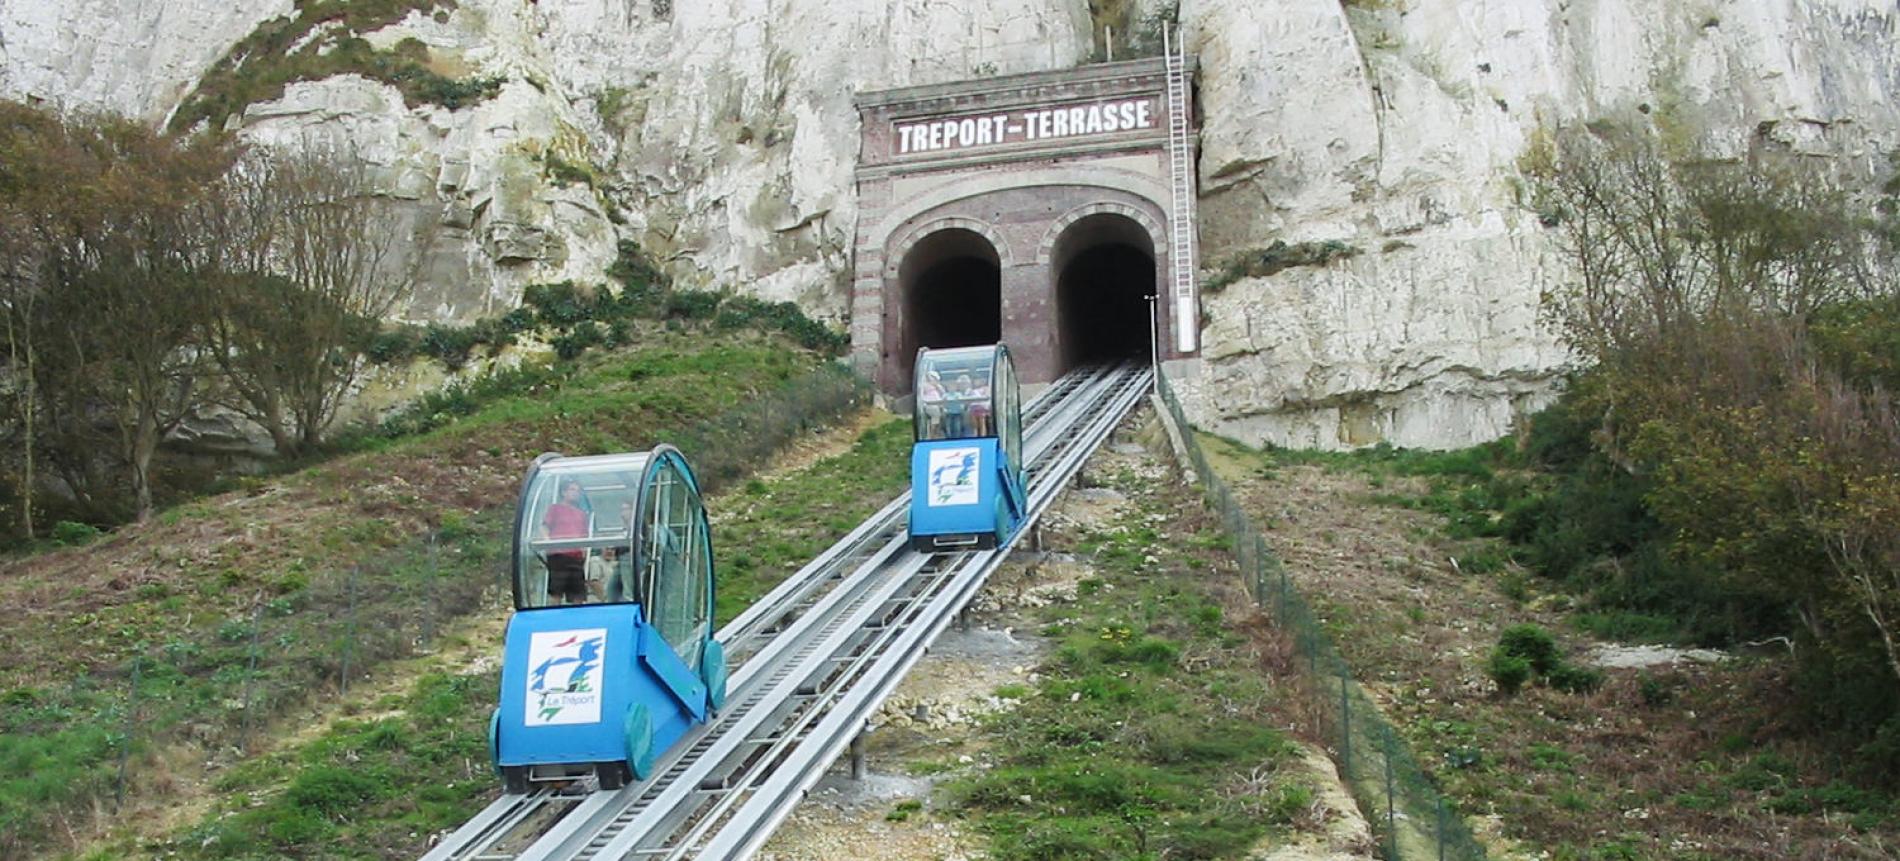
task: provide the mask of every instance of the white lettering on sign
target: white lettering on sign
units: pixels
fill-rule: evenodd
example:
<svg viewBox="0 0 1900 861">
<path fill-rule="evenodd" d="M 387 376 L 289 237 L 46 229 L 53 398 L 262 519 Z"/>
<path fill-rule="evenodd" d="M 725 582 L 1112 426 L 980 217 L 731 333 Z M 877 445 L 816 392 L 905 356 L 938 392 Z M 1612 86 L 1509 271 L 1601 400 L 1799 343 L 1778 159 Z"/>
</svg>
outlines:
<svg viewBox="0 0 1900 861">
<path fill-rule="evenodd" d="M 947 151 L 1020 142 L 1121 133 L 1150 129 L 1156 126 L 1156 97 L 1058 107 L 1029 109 L 985 115 L 929 120 L 895 125 L 897 155 Z"/>
</svg>

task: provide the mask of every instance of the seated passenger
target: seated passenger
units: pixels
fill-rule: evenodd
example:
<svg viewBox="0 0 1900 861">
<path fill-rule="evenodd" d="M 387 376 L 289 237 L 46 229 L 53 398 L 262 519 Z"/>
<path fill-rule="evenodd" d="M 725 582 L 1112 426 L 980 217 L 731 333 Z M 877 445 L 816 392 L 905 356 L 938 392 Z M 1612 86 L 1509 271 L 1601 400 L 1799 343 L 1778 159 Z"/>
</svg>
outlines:
<svg viewBox="0 0 1900 861">
<path fill-rule="evenodd" d="M 560 484 L 559 500 L 548 507 L 542 521 L 543 538 L 550 539 L 583 538 L 589 535 L 589 515 L 582 507 L 582 487 L 576 479 L 568 478 Z M 546 555 L 548 574 L 548 601 L 569 604 L 584 603 L 587 599 L 584 567 L 586 553 L 580 549 L 550 550 Z"/>
<path fill-rule="evenodd" d="M 944 404 L 945 394 L 938 372 L 929 371 L 918 392 L 918 404 L 925 418 L 924 439 L 942 438 L 944 432 L 945 408 Z"/>
<path fill-rule="evenodd" d="M 990 424 L 991 413 L 990 400 L 990 388 L 987 382 L 978 382 L 972 386 L 968 409 L 970 420 L 970 433 L 974 436 L 987 436 L 992 434 Z"/>
<path fill-rule="evenodd" d="M 970 435 L 970 424 L 969 407 L 972 388 L 970 378 L 966 375 L 958 375 L 949 387 L 946 414 L 946 435 L 950 438 L 962 438 Z"/>
<path fill-rule="evenodd" d="M 621 533 L 625 543 L 611 547 L 612 555 L 606 558 L 610 564 L 604 600 L 612 602 L 638 601 L 630 585 L 632 581 L 632 555 L 631 541 L 634 525 L 634 500 L 622 500 L 619 509 L 621 523 Z"/>
<path fill-rule="evenodd" d="M 585 570 L 586 587 L 591 601 L 600 602 L 607 600 L 606 587 L 617 575 L 618 566 L 616 561 L 618 548 L 610 546 L 602 549 L 600 555 L 588 558 Z"/>
</svg>

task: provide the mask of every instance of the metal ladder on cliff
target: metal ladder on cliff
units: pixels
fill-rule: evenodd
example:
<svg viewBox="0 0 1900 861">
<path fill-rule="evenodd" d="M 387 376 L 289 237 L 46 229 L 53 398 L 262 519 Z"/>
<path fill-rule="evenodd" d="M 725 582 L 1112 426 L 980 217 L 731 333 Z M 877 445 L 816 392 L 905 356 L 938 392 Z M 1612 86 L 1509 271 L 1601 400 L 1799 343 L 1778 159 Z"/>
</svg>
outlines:
<svg viewBox="0 0 1900 861">
<path fill-rule="evenodd" d="M 1198 301 L 1195 285 L 1194 233 L 1195 229 L 1195 182 L 1192 143 L 1189 133 L 1191 106 L 1185 48 L 1179 36 L 1164 28 L 1164 53 L 1166 69 L 1168 144 L 1172 190 L 1170 225 L 1171 298 L 1173 303 L 1174 350 L 1178 353 L 1191 353 L 1198 347 Z"/>
</svg>

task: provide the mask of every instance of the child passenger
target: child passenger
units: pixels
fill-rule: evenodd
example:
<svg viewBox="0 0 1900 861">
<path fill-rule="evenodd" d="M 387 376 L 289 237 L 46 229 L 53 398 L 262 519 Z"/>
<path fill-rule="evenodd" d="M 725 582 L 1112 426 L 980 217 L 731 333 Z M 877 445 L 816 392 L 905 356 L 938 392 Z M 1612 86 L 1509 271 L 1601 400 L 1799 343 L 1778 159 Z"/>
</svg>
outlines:
<svg viewBox="0 0 1900 861">
<path fill-rule="evenodd" d="M 617 574 L 616 556 L 618 548 L 611 546 L 602 549 L 600 555 L 591 557 L 587 560 L 585 572 L 586 585 L 590 601 L 597 603 L 605 600 L 605 584 Z"/>
</svg>

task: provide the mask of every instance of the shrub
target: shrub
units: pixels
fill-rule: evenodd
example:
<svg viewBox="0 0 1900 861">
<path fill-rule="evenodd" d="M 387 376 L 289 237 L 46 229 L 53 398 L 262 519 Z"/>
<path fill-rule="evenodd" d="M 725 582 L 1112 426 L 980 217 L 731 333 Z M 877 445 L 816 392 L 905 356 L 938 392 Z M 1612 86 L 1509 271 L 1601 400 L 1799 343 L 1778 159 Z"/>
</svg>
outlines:
<svg viewBox="0 0 1900 861">
<path fill-rule="evenodd" d="M 1289 268 L 1304 266 L 1322 266 L 1341 259 L 1348 259 L 1361 253 L 1359 249 L 1336 240 L 1314 241 L 1291 244 L 1277 240 L 1265 248 L 1242 252 L 1218 268 L 1216 272 L 1203 279 L 1203 290 L 1214 293 L 1243 278 L 1252 277 L 1267 277 Z"/>
<path fill-rule="evenodd" d="M 409 359 L 416 354 L 418 343 L 417 330 L 410 326 L 398 326 L 376 333 L 370 340 L 364 351 L 368 358 L 376 364 L 388 364 Z"/>
<path fill-rule="evenodd" d="M 523 292 L 523 307 L 532 308 L 536 319 L 540 324 L 559 328 L 568 327 L 592 317 L 596 304 L 593 297 L 587 295 L 570 280 L 555 283 L 530 285 Z"/>
<path fill-rule="evenodd" d="M 558 357 L 564 360 L 574 359 L 589 348 L 605 342 L 600 326 L 592 322 L 584 322 L 573 327 L 568 334 L 555 337 L 551 343 Z"/>
<path fill-rule="evenodd" d="M 63 546 L 80 546 L 90 542 L 102 534 L 100 530 L 87 523 L 63 520 L 56 523 L 51 530 L 50 537 L 55 544 Z"/>
<path fill-rule="evenodd" d="M 1501 692 L 1508 695 L 1517 693 L 1524 683 L 1530 679 L 1532 671 L 1531 663 L 1523 657 L 1509 653 L 1502 646 L 1491 651 L 1487 666 L 1487 673 L 1498 686 Z"/>
<path fill-rule="evenodd" d="M 1535 673 L 1541 676 L 1549 675 L 1563 665 L 1562 656 L 1554 638 L 1548 631 L 1535 624 L 1519 624 L 1506 629 L 1501 635 L 1498 648 L 1504 653 L 1524 659 Z"/>
<path fill-rule="evenodd" d="M 1551 687 L 1570 693 L 1589 693 L 1601 686 L 1604 678 L 1602 672 L 1593 668 L 1580 667 L 1567 664 L 1561 664 L 1552 668 L 1546 675 L 1547 680 Z"/>
<path fill-rule="evenodd" d="M 724 296 L 716 292 L 695 290 L 674 290 L 665 296 L 663 316 L 671 319 L 700 320 L 713 318 Z"/>
<path fill-rule="evenodd" d="M 354 770 L 338 767 L 320 766 L 307 769 L 298 775 L 286 792 L 286 799 L 292 806 L 329 816 L 345 812 L 377 796 L 377 783 L 373 778 Z"/>
<path fill-rule="evenodd" d="M 439 360 L 452 371 L 465 366 L 476 343 L 474 332 L 471 328 L 450 326 L 432 323 L 425 327 L 417 349 L 422 354 Z"/>
</svg>

